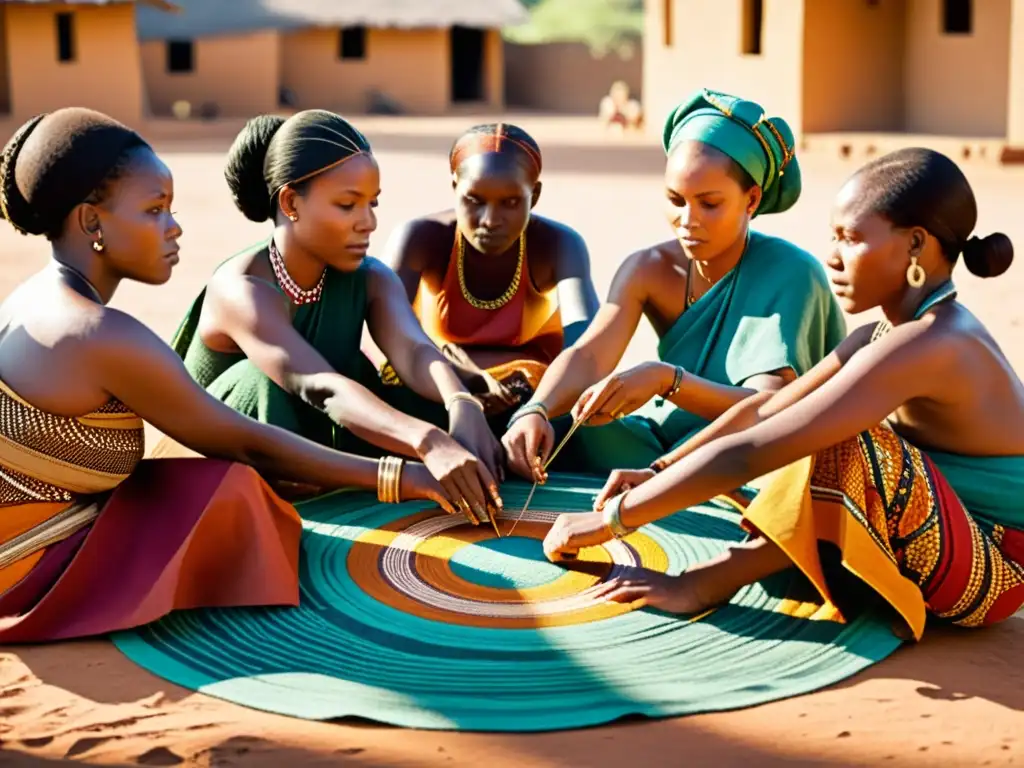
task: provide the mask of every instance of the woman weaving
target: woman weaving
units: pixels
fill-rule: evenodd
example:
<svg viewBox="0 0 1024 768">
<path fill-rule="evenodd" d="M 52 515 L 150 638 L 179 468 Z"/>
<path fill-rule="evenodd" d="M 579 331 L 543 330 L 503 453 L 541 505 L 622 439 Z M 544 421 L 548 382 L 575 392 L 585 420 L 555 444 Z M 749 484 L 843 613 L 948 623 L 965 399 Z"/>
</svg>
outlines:
<svg viewBox="0 0 1024 768">
<path fill-rule="evenodd" d="M 839 193 L 833 212 L 832 282 L 845 310 L 856 313 L 880 306 L 888 322 L 859 328 L 819 365 L 777 393 L 759 393 L 736 405 L 694 440 L 663 459 L 659 473 L 615 472 L 597 502 L 603 512 L 559 519 L 544 543 L 549 556 L 559 557 L 706 500 L 755 476 L 778 470 L 745 513 L 744 525 L 755 537 L 712 561 L 695 566 L 679 576 L 642 578 L 610 585 L 612 599 L 645 598 L 652 606 L 689 614 L 726 601 L 740 587 L 796 564 L 828 601 L 849 598 L 826 573 L 819 554 L 819 541 L 837 546 L 844 566 L 890 604 L 919 639 L 928 613 L 967 627 L 988 624 L 1013 615 L 1024 602 L 1024 386 L 986 328 L 957 299 L 950 273 L 961 252 L 970 271 L 985 278 L 997 275 L 1009 268 L 1014 250 L 1004 234 L 971 237 L 978 216 L 973 192 L 959 168 L 945 156 L 926 149 L 906 149 L 881 158 L 857 172 Z"/>
<path fill-rule="evenodd" d="M 379 170 L 366 138 L 338 114 L 312 109 L 288 118 L 261 116 L 248 121 L 229 152 L 225 174 L 239 210 L 253 222 L 274 221 L 272 235 L 222 264 L 190 309 L 173 342 L 191 374 L 208 391 L 238 411 L 341 450 L 377 455 L 383 450 L 421 459 L 470 518 L 487 518 L 487 505 L 497 502 L 495 479 L 502 471 L 501 450 L 477 402 L 420 327 L 393 272 L 367 255 L 380 188 Z M 374 341 L 388 354 L 408 388 L 385 388 L 360 349 L 364 320 Z M 448 423 L 450 435 L 436 425 Z"/>
<path fill-rule="evenodd" d="M 824 270 L 812 256 L 787 241 L 749 230 L 752 217 L 788 210 L 800 196 L 801 178 L 790 129 L 781 118 L 767 118 L 759 105 L 705 89 L 677 107 L 665 122 L 663 144 L 668 156 L 665 174 L 667 216 L 676 238 L 628 256 L 614 277 L 608 298 L 583 336 L 552 363 L 530 402 L 515 413 L 503 441 L 516 473 L 543 480 L 539 466 L 552 450 L 555 431 L 547 419 L 571 412 L 574 420 L 596 428 L 583 428 L 568 445 L 558 468 L 586 471 L 609 471 L 616 467 L 643 467 L 755 391 L 773 391 L 808 370 L 840 342 L 845 332 L 844 319 L 828 289 Z M 660 337 L 658 361 L 612 374 L 643 316 L 649 320 Z"/>
<path fill-rule="evenodd" d="M 400 277 L 421 324 L 490 413 L 500 413 L 527 400 L 551 361 L 582 334 L 599 306 L 591 279 L 588 249 L 579 234 L 568 226 L 532 213 L 541 194 L 541 151 L 531 136 L 512 124 L 475 125 L 455 142 L 448 157 L 456 201 L 455 209 L 413 220 L 397 230 L 388 243 L 384 258 Z M 385 368 L 386 379 L 396 380 L 390 365 Z"/>
<path fill-rule="evenodd" d="M 0 160 L 0 213 L 22 234 L 45 235 L 52 245 L 52 262 L 20 285 L 0 305 L 0 643 L 31 642 L 98 634 L 148 623 L 175 609 L 208 606 L 297 604 L 300 521 L 294 509 L 274 495 L 257 473 L 232 461 L 248 463 L 268 474 L 329 488 L 379 486 L 384 501 L 431 497 L 454 513 L 454 506 L 425 467 L 388 457 L 379 462 L 334 451 L 283 430 L 243 417 L 204 392 L 187 373 L 179 357 L 139 321 L 106 305 L 123 279 L 163 285 L 178 260 L 179 227 L 170 211 L 174 188 L 169 170 L 137 134 L 102 114 L 83 109 L 65 109 L 29 120 L 9 141 Z M 196 452 L 219 458 L 144 462 L 143 418 Z"/>
</svg>

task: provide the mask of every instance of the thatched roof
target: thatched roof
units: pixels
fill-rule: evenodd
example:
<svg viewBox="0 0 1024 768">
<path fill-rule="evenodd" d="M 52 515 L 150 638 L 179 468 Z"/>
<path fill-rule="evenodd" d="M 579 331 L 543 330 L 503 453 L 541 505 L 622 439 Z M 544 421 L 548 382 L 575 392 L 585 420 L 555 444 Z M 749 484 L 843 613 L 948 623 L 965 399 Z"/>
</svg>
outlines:
<svg viewBox="0 0 1024 768">
<path fill-rule="evenodd" d="M 453 26 L 496 28 L 525 22 L 528 15 L 519 0 L 173 0 L 182 10 L 172 17 L 141 6 L 137 12 L 137 25 L 140 39 L 187 39 L 252 32 L 265 29 L 286 30 L 314 27 L 358 26 L 412 28 L 442 28 Z"/>
<path fill-rule="evenodd" d="M 0 0 L 0 2 L 11 4 L 61 5 L 75 4 L 80 5 L 104 5 L 128 2 L 137 2 L 142 5 L 166 11 L 172 11 L 177 10 L 177 4 L 172 0 Z"/>
</svg>

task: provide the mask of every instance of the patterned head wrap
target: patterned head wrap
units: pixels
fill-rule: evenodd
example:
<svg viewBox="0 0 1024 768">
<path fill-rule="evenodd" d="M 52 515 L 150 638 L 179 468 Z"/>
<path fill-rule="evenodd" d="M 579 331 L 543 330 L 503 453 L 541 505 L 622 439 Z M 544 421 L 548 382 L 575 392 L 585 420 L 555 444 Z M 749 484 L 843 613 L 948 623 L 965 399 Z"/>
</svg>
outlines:
<svg viewBox="0 0 1024 768">
<path fill-rule="evenodd" d="M 663 146 L 667 154 L 683 141 L 694 140 L 710 145 L 728 156 L 747 172 L 762 191 L 762 201 L 754 215 L 784 212 L 798 201 L 802 187 L 800 167 L 795 155 L 795 141 L 791 129 L 781 117 L 768 117 L 760 104 L 703 88 L 674 109 L 667 118 L 663 131 Z"/>
</svg>

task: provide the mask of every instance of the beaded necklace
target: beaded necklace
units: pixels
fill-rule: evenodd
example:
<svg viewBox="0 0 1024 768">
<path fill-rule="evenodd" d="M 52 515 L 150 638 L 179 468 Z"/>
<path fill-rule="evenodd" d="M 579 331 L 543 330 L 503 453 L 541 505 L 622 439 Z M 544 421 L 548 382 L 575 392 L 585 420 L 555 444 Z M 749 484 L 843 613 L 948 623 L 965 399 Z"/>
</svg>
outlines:
<svg viewBox="0 0 1024 768">
<path fill-rule="evenodd" d="M 310 289 L 302 289 L 290 275 L 285 266 L 283 257 L 272 239 L 268 248 L 271 265 L 277 282 L 293 304 L 298 306 L 319 302 L 326 276 L 326 266 L 316 285 Z"/>
</svg>

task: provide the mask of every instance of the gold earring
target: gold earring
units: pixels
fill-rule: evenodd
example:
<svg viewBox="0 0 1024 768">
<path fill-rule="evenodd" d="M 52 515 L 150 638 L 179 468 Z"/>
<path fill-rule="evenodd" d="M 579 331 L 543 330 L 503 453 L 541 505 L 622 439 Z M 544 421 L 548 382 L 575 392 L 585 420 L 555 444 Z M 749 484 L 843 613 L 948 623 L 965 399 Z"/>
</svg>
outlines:
<svg viewBox="0 0 1024 768">
<path fill-rule="evenodd" d="M 908 268 L 906 274 L 907 281 L 910 286 L 914 288 L 919 288 L 924 285 L 927 276 L 925 270 L 919 265 L 917 255 L 911 255 L 911 264 Z"/>
<path fill-rule="evenodd" d="M 295 213 L 293 213 L 288 215 L 289 220 L 293 222 L 299 221 L 298 220 L 299 216 Z"/>
<path fill-rule="evenodd" d="M 104 251 L 105 246 L 103 240 L 102 232 L 98 231 L 97 236 L 98 234 L 97 240 L 92 242 L 92 247 L 95 252 L 100 253 Z"/>
</svg>

